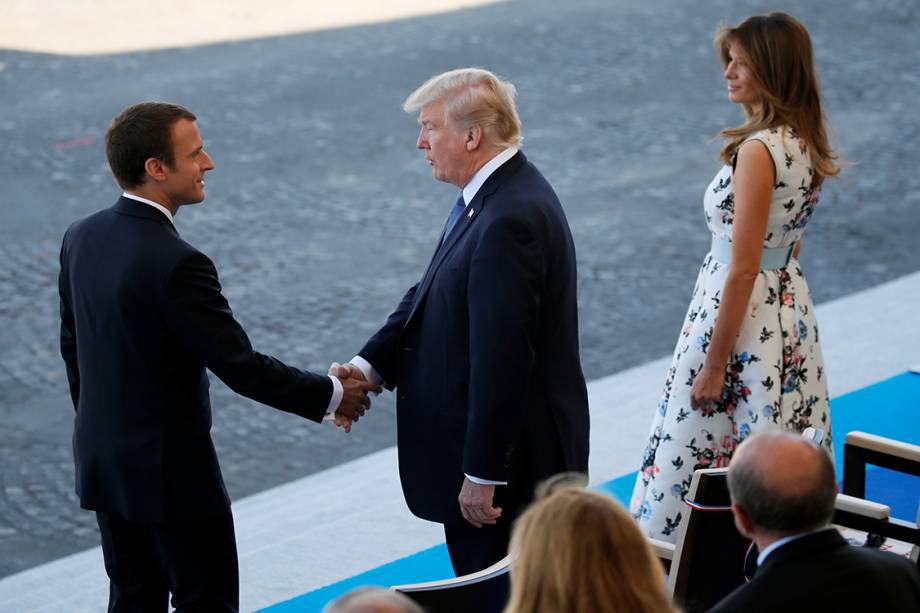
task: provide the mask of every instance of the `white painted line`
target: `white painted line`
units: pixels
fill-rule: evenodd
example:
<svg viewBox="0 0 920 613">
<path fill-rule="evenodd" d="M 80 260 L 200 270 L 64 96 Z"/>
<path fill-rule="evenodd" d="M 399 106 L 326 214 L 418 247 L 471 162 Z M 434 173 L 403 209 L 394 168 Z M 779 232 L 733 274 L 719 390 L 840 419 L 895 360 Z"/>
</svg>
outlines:
<svg viewBox="0 0 920 613">
<path fill-rule="evenodd" d="M 917 315 L 917 306 L 920 302 L 920 271 L 870 289 L 859 292 L 817 307 L 816 311 L 830 394 L 833 398 L 907 371 L 911 365 L 920 362 L 920 320 Z"/>
<path fill-rule="evenodd" d="M 413 517 L 404 506 L 393 447 L 238 501 L 234 505 L 241 570 L 241 609 L 247 611 L 265 607 L 443 542 L 440 526 Z M 920 301 L 920 273 L 916 273 L 817 307 L 817 317 L 832 398 L 906 371 L 908 365 L 920 361 L 920 330 L 914 308 Z M 588 388 L 592 422 L 590 467 L 592 484 L 602 482 L 636 469 L 671 357 L 665 357 L 589 383 Z M 99 547 L 0 580 L 0 611 L 94 612 L 105 609 L 108 588 Z"/>
</svg>

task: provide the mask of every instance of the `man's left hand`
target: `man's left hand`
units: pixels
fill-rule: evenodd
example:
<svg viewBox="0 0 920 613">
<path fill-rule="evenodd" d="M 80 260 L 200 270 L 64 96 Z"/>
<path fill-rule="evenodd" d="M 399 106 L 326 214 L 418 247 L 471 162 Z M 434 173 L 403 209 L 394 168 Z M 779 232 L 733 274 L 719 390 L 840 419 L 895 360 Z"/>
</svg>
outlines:
<svg viewBox="0 0 920 613">
<path fill-rule="evenodd" d="M 494 495 L 495 485 L 478 485 L 465 477 L 458 499 L 463 517 L 475 527 L 480 528 L 485 524 L 495 524 L 503 509 L 492 506 Z"/>
</svg>

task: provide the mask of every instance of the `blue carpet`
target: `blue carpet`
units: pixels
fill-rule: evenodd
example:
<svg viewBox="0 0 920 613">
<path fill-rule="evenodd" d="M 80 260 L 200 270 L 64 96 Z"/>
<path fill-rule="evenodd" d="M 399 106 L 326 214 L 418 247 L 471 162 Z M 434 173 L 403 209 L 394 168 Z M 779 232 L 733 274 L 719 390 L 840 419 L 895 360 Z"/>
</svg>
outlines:
<svg viewBox="0 0 920 613">
<path fill-rule="evenodd" d="M 331 600 L 355 588 L 363 586 L 376 586 L 387 587 L 400 584 L 432 581 L 455 576 L 448 556 L 446 546 L 442 544 L 386 564 L 371 570 L 261 610 L 264 613 L 303 613 L 320 611 Z"/>
<path fill-rule="evenodd" d="M 866 499 L 890 505 L 892 517 L 912 522 L 917 519 L 918 505 L 920 505 L 920 477 L 900 473 L 876 467 L 872 467 L 867 471 L 866 488 Z"/>
<path fill-rule="evenodd" d="M 847 432 L 858 430 L 914 444 L 920 445 L 920 375 L 906 373 L 831 400 L 832 424 L 838 479 L 842 479 L 842 459 L 844 438 Z M 453 573 L 445 546 L 442 544 L 394 561 L 371 570 L 281 603 L 262 609 L 262 613 L 303 613 L 320 611 L 327 602 L 356 587 L 371 585 L 385 586 L 428 581 L 452 577 Z M 867 473 L 867 498 L 890 505 L 893 516 L 914 521 L 920 501 L 920 478 L 901 474 L 871 466 Z M 636 476 L 633 472 L 601 484 L 596 489 L 606 492 L 624 505 L 628 506 Z"/>
<path fill-rule="evenodd" d="M 832 428 L 838 480 L 842 480 L 843 458 L 843 448 L 846 433 L 857 430 L 920 446 L 920 374 L 905 373 L 831 400 Z M 867 498 L 891 506 L 893 516 L 914 522 L 920 500 L 920 478 L 901 474 L 871 466 L 867 473 Z"/>
<path fill-rule="evenodd" d="M 628 508 L 637 476 L 637 471 L 636 471 L 598 485 L 595 489 L 605 492 L 618 501 L 625 507 Z"/>
</svg>

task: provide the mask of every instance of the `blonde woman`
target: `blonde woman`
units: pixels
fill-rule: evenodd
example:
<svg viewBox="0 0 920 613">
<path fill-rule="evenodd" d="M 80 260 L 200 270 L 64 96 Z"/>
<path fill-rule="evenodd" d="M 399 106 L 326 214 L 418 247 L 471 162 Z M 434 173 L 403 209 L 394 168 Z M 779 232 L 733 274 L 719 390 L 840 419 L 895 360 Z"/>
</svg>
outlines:
<svg viewBox="0 0 920 613">
<path fill-rule="evenodd" d="M 840 172 L 828 142 L 809 34 L 799 22 L 783 12 L 748 18 L 735 28 L 720 28 L 714 41 L 723 62 L 729 100 L 741 106 L 747 120 L 740 126 L 723 130 L 722 167 L 704 193 L 704 213 L 712 238 L 710 253 L 704 259 L 666 380 L 630 505 L 641 529 L 651 537 L 673 542 L 685 510 L 684 500 L 694 469 L 726 466 L 738 444 L 752 432 L 769 426 L 800 430 L 812 425 L 825 431 L 824 445 L 831 449 L 829 402 L 812 300 L 797 258 L 804 229 L 816 207 L 822 181 Z"/>
<path fill-rule="evenodd" d="M 655 612 L 673 611 L 665 592 L 662 568 L 630 514 L 610 497 L 583 488 L 563 487 L 537 501 L 517 520 L 512 534 L 510 550 L 516 559 L 511 571 L 511 595 L 505 613 L 534 613 L 552 611 L 572 613 Z"/>
</svg>

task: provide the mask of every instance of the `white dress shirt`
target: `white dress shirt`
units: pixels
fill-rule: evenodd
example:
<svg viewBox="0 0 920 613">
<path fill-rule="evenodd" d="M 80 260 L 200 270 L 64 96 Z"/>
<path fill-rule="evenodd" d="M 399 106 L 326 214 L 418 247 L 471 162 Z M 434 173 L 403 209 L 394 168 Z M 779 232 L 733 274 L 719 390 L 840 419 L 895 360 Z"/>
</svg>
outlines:
<svg viewBox="0 0 920 613">
<path fill-rule="evenodd" d="M 519 148 L 514 145 L 504 150 L 489 161 L 478 170 L 463 189 L 463 195 L 464 201 L 467 206 L 471 202 L 487 179 L 502 165 L 509 160 L 518 152 Z"/>
<path fill-rule="evenodd" d="M 122 195 L 123 197 L 137 201 L 149 205 L 163 213 L 170 222 L 175 228 L 175 223 L 172 214 L 167 208 L 160 204 L 153 201 L 125 191 Z"/>
<path fill-rule="evenodd" d="M 504 150 L 491 159 L 479 169 L 464 187 L 462 193 L 465 205 L 468 207 L 484 183 L 496 170 L 515 155 L 519 149 L 515 145 Z M 384 385 L 382 378 L 369 362 L 360 356 L 355 356 L 350 362 L 361 370 L 369 382 L 379 385 Z M 482 485 L 507 485 L 507 481 L 496 481 L 479 478 L 465 473 L 466 477 L 474 483 Z"/>
<path fill-rule="evenodd" d="M 758 567 L 760 567 L 769 555 L 776 550 L 785 545 L 800 538 L 823 531 L 836 528 L 830 526 L 826 526 L 813 531 L 794 535 L 786 537 L 776 540 L 759 553 L 757 560 Z"/>
<path fill-rule="evenodd" d="M 332 382 L 333 390 L 323 421 L 334 421 L 334 412 L 338 407 L 342 399 L 344 390 L 342 384 L 338 378 L 330 375 L 329 377 Z M 163 213 L 170 222 L 175 228 L 175 223 L 172 214 L 167 208 L 160 204 L 137 195 L 125 191 L 122 195 L 126 198 L 134 200 L 148 205 Z"/>
</svg>

